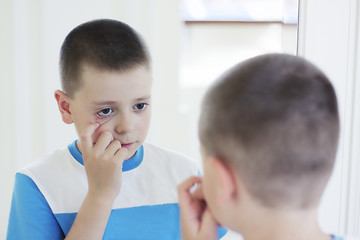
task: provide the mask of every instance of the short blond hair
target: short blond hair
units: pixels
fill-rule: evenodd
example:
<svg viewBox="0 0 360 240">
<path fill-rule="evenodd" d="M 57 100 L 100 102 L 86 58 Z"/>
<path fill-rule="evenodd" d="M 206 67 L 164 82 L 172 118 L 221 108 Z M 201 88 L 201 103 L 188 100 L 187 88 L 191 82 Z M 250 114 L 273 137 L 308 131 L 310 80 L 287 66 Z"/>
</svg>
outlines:
<svg viewBox="0 0 360 240">
<path fill-rule="evenodd" d="M 82 85 L 81 76 L 82 67 L 86 64 L 101 70 L 122 71 L 127 71 L 139 66 L 150 68 L 151 59 L 146 45 L 141 36 L 135 30 L 125 23 L 116 20 L 108 19 L 97 19 L 82 24 L 74 28 L 66 37 L 62 45 L 60 53 L 60 70 L 62 89 L 69 97 L 73 97 L 76 91 L 80 89 Z"/>
</svg>

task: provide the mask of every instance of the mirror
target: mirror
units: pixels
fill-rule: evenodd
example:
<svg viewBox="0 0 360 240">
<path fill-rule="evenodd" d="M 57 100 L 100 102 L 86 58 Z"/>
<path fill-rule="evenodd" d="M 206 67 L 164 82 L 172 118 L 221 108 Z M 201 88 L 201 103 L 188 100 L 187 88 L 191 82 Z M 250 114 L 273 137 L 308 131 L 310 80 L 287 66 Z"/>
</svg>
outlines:
<svg viewBox="0 0 360 240">
<path fill-rule="evenodd" d="M 2 138 L 0 153 L 1 164 L 0 181 L 3 196 L 0 201 L 0 239 L 5 239 L 15 171 L 28 165 L 44 154 L 66 146 L 77 138 L 74 128 L 64 124 L 61 120 L 53 95 L 54 90 L 60 88 L 58 68 L 59 49 L 66 34 L 78 24 L 96 18 L 114 18 L 128 23 L 143 35 L 149 46 L 154 62 L 154 82 L 153 101 L 154 109 L 151 130 L 148 136 L 148 141 L 185 153 L 200 163 L 199 145 L 197 139 L 197 119 L 201 97 L 207 86 L 223 71 L 243 59 L 266 52 L 281 52 L 296 53 L 297 15 L 297 1 L 291 0 L 225 0 L 181 0 L 175 5 L 173 1 L 123 0 L 73 1 L 69 0 L 39 1 L 30 4 L 22 0 L 2 2 L 0 9 L 0 23 L 3 33 L 0 47 L 2 68 L 0 86 L 0 101 L 4 104 L 1 128 Z"/>
</svg>

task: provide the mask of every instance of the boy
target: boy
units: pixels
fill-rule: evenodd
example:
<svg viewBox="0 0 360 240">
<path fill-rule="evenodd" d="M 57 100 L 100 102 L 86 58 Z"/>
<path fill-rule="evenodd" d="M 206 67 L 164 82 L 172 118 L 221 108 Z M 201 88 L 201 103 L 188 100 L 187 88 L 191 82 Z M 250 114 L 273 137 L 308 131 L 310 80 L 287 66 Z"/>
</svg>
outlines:
<svg viewBox="0 0 360 240">
<path fill-rule="evenodd" d="M 333 87 L 325 75 L 313 65 L 305 60 L 294 56 L 278 54 L 270 54 L 253 58 L 237 65 L 221 76 L 205 95 L 199 122 L 199 136 L 202 148 L 204 171 L 204 178 L 192 177 L 185 181 L 178 187 L 182 229 L 184 240 L 215 239 L 217 223 L 242 234 L 245 240 L 277 239 L 318 240 L 343 239 L 321 232 L 317 220 L 317 209 L 320 198 L 333 168 L 339 136 L 339 120 L 336 96 Z M 201 184 L 194 192 L 190 191 L 194 184 Z"/>
<path fill-rule="evenodd" d="M 129 26 L 121 22 L 113 20 L 96 20 L 82 24 L 69 33 L 62 46 L 60 56 L 60 68 L 63 91 L 57 90 L 55 96 L 63 121 L 68 124 L 74 123 L 80 139 L 72 143 L 66 148 L 43 157 L 41 161 L 27 168 L 20 170 L 16 175 L 7 239 L 124 239 L 180 239 L 180 233 L 176 186 L 187 177 L 198 173 L 198 168 L 191 160 L 179 154 L 144 142 L 149 126 L 151 111 L 151 87 L 152 83 L 149 53 L 139 35 Z"/>
</svg>

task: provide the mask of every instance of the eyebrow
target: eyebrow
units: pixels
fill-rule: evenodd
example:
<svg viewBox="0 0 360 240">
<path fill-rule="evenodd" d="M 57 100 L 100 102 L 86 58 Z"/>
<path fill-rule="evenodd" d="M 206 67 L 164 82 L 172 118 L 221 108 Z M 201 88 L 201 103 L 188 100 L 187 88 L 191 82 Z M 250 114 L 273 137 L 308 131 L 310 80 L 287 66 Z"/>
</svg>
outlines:
<svg viewBox="0 0 360 240">
<path fill-rule="evenodd" d="M 151 96 L 147 96 L 145 97 L 137 98 L 136 101 L 140 101 L 149 100 L 151 99 Z"/>
<path fill-rule="evenodd" d="M 113 101 L 101 101 L 97 102 L 99 101 L 94 101 L 90 103 L 93 105 L 113 105 L 117 102 Z"/>
<path fill-rule="evenodd" d="M 90 103 L 93 105 L 114 105 L 118 102 L 114 101 L 94 101 Z M 151 98 L 151 96 L 147 96 L 145 97 L 141 97 L 134 100 L 136 101 L 141 101 L 150 100 Z"/>
</svg>

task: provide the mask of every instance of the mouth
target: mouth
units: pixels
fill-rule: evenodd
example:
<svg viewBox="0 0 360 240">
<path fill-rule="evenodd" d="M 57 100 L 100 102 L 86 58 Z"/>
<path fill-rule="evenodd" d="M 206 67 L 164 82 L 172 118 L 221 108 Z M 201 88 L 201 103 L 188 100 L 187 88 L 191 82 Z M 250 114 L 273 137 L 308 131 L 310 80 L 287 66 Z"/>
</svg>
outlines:
<svg viewBox="0 0 360 240">
<path fill-rule="evenodd" d="M 133 142 L 131 143 L 125 143 L 121 144 L 121 147 L 124 148 L 129 148 L 135 143 Z"/>
</svg>

